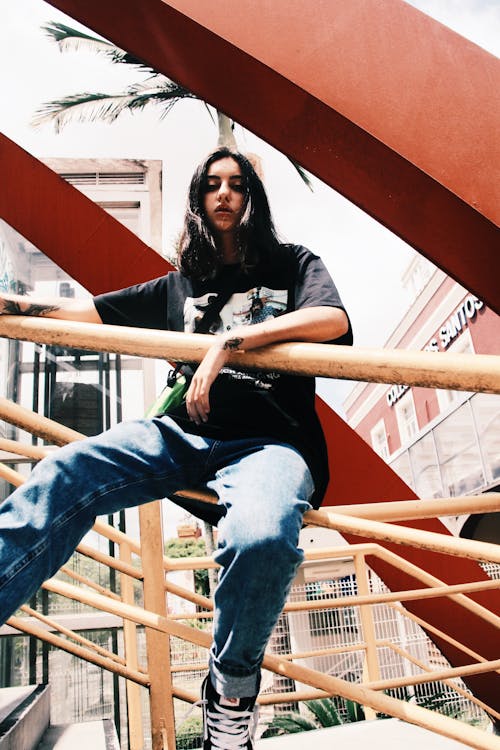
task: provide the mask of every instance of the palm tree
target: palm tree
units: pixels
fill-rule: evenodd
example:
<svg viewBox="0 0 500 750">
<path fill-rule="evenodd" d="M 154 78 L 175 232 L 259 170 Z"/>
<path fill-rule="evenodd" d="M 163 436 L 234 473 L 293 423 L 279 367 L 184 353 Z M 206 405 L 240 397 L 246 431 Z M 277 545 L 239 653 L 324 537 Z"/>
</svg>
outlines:
<svg viewBox="0 0 500 750">
<path fill-rule="evenodd" d="M 99 120 L 112 123 L 125 111 L 134 112 L 143 110 L 147 105 L 160 105 L 162 109 L 160 119 L 165 118 L 173 107 L 182 100 L 191 99 L 200 101 L 213 121 L 215 121 L 211 108 L 197 95 L 158 72 L 138 58 L 105 40 L 56 22 L 52 22 L 43 27 L 49 37 L 57 43 L 61 51 L 87 49 L 106 56 L 112 63 L 128 65 L 135 73 L 141 74 L 141 80 L 128 86 L 125 90 L 114 94 L 91 92 L 74 94 L 43 104 L 35 114 L 31 124 L 38 126 L 49 123 L 53 124 L 57 133 L 70 121 L 95 121 Z M 217 145 L 237 149 L 237 145 L 234 133 L 234 121 L 222 112 L 215 110 L 217 119 L 218 135 Z M 312 189 L 310 180 L 304 169 L 294 161 L 290 160 L 296 170 L 306 185 Z"/>
<path fill-rule="evenodd" d="M 304 704 L 308 710 L 309 716 L 294 712 L 275 715 L 262 735 L 262 739 L 284 734 L 295 733 L 340 725 L 346 723 L 361 721 L 365 718 L 363 710 L 359 705 L 349 700 L 345 701 L 347 713 L 347 719 L 343 718 L 338 709 L 334 699 L 327 698 L 309 701 Z"/>
</svg>

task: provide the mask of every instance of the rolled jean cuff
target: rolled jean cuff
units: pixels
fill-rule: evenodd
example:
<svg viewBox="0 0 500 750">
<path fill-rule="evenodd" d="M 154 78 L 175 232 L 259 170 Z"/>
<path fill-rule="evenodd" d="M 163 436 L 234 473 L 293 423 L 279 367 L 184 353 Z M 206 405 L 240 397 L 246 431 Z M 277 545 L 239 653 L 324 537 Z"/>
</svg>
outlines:
<svg viewBox="0 0 500 750">
<path fill-rule="evenodd" d="M 252 697 L 258 695 L 260 684 L 260 668 L 253 673 L 248 675 L 239 676 L 233 675 L 223 671 L 216 663 L 212 656 L 210 656 L 209 663 L 209 668 L 212 684 L 218 694 L 228 698 L 235 698 Z"/>
</svg>

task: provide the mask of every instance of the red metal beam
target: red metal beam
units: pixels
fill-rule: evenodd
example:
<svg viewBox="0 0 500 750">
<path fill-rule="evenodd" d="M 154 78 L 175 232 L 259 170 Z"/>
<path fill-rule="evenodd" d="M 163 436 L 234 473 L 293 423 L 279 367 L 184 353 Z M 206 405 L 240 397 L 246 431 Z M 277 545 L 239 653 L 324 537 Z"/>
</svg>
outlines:
<svg viewBox="0 0 500 750">
<path fill-rule="evenodd" d="M 498 166 L 498 141 L 500 65 L 497 59 L 400 0 L 375 3 L 371 0 L 323 0 L 314 4 L 314 13 L 308 0 L 290 0 L 270 3 L 265 0 L 239 0 L 237 6 L 227 2 L 209 6 L 201 0 L 122 0 L 118 14 L 113 5 L 99 0 L 49 0 L 53 4 L 199 94 L 304 165 L 484 299 L 490 307 L 500 313 L 500 297 L 496 280 L 500 276 Z"/>
<path fill-rule="evenodd" d="M 120 288 L 162 275 L 173 267 L 129 230 L 54 172 L 0 132 L 0 159 L 5 189 L 0 190 L 0 217 L 36 246 L 93 294 Z"/>
</svg>

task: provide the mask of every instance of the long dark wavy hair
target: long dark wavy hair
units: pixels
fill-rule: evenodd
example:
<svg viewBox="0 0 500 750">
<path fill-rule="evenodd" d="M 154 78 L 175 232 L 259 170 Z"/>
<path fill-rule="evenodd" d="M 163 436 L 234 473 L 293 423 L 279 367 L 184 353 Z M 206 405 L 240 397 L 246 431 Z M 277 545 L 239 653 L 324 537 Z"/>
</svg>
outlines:
<svg viewBox="0 0 500 750">
<path fill-rule="evenodd" d="M 226 147 L 221 147 L 209 154 L 196 170 L 191 180 L 188 197 L 188 203 L 178 249 L 179 268 L 188 277 L 204 280 L 214 277 L 223 264 L 222 256 L 216 245 L 215 238 L 208 224 L 204 208 L 204 197 L 207 185 L 207 174 L 210 166 L 218 160 L 230 157 L 237 162 L 241 170 L 244 195 L 244 208 L 238 231 L 237 240 L 242 270 L 251 270 L 257 263 L 266 261 L 280 245 L 273 222 L 265 189 L 253 166 L 247 157 Z"/>
</svg>

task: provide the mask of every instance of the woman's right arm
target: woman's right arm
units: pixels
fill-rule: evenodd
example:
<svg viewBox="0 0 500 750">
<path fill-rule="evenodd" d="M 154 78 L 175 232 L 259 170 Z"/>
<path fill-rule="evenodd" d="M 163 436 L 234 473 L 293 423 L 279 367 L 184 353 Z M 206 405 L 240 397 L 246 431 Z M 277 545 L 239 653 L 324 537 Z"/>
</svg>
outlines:
<svg viewBox="0 0 500 750">
<path fill-rule="evenodd" d="M 65 320 L 94 323 L 102 323 L 102 319 L 97 311 L 92 298 L 85 298 L 79 299 L 60 297 L 49 297 L 29 296 L 0 293 L 0 315 L 18 315 L 47 317 Z"/>
</svg>

